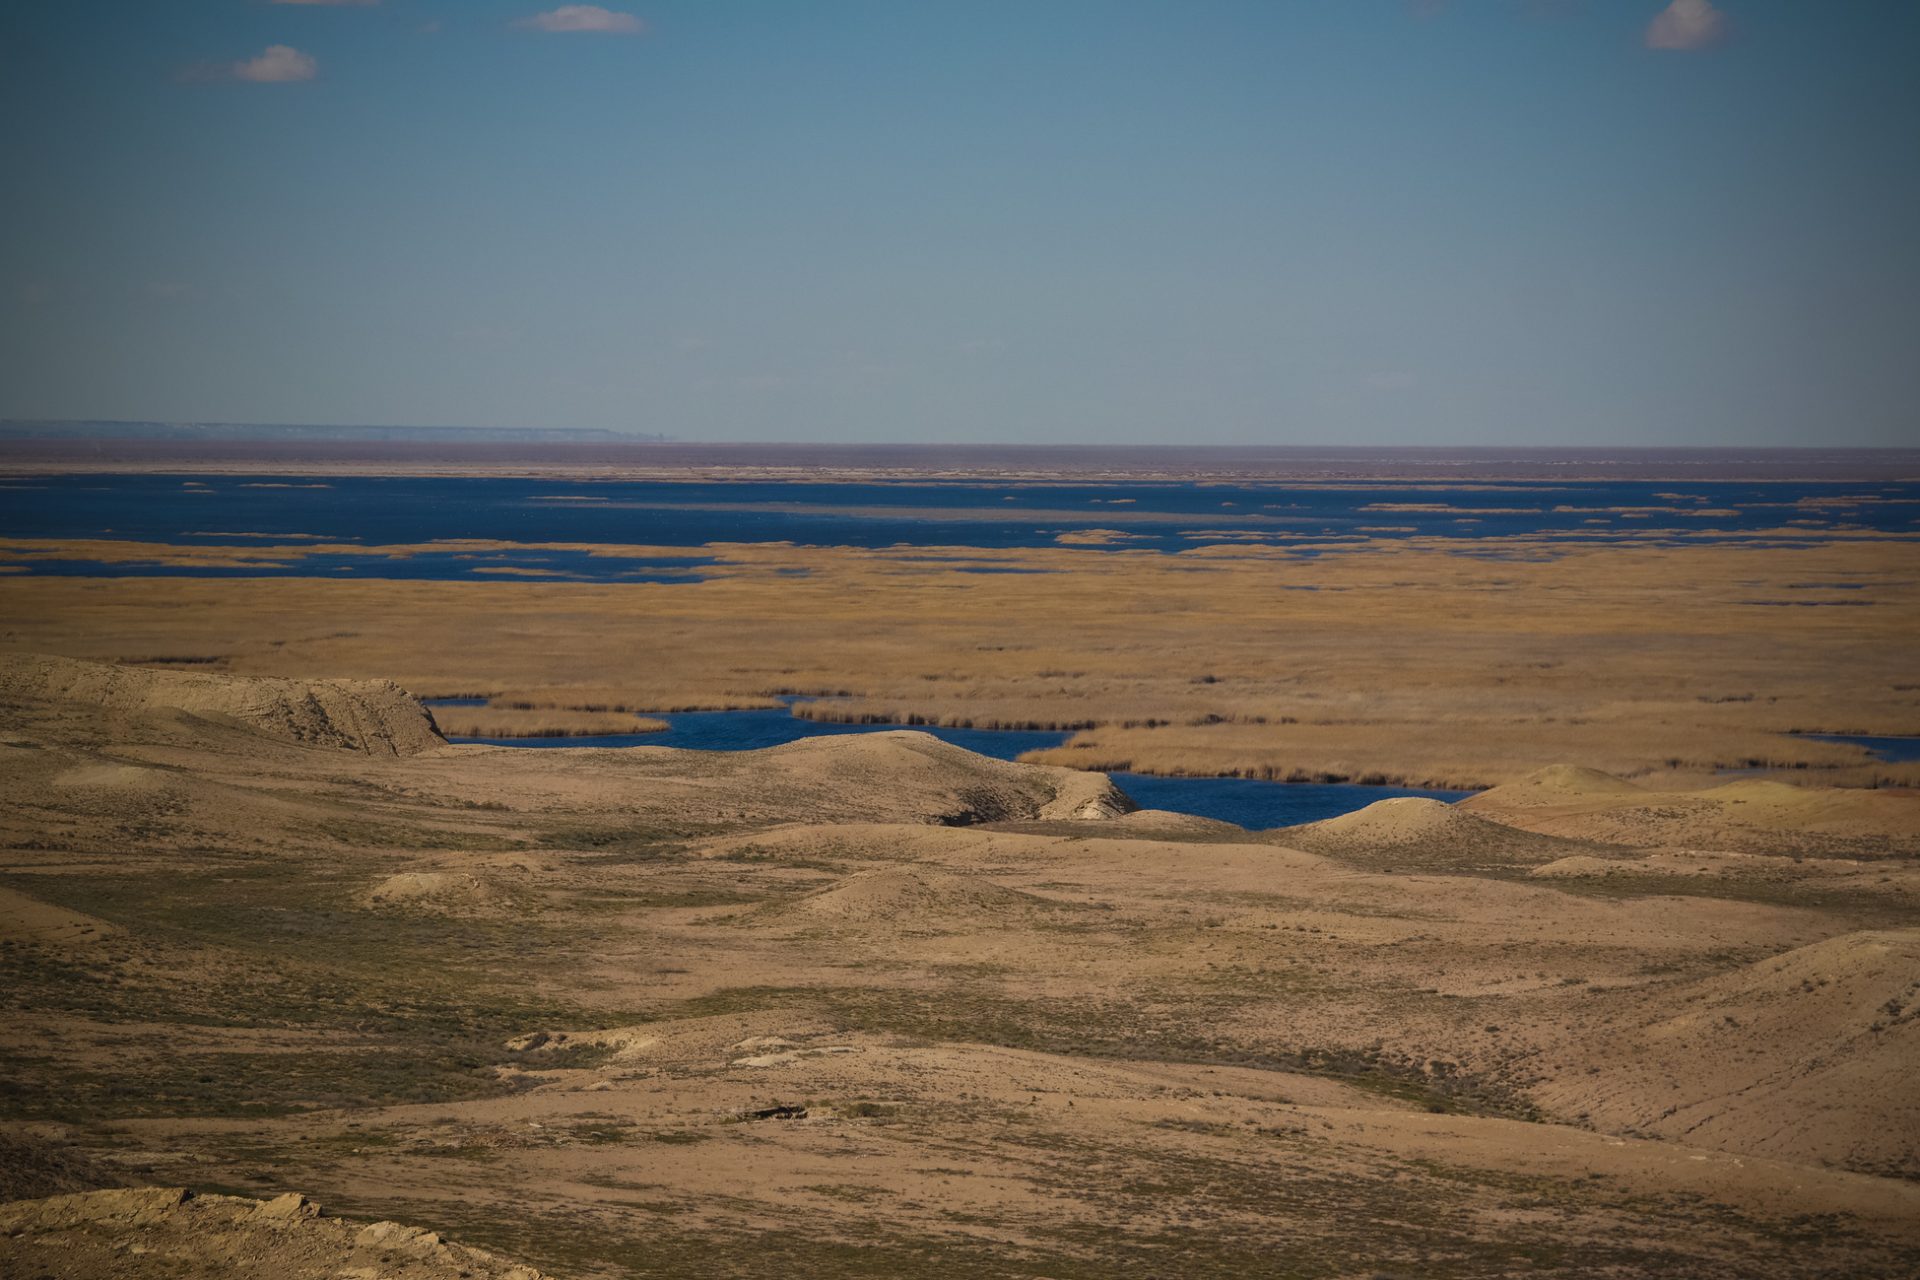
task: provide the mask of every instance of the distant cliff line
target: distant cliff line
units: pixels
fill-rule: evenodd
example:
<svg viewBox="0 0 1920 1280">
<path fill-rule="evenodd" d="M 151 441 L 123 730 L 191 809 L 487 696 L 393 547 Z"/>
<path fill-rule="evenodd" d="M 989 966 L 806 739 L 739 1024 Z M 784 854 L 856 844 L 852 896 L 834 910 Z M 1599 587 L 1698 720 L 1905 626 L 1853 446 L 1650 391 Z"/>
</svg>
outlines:
<svg viewBox="0 0 1920 1280">
<path fill-rule="evenodd" d="M 142 440 L 247 442 L 309 441 L 433 443 L 440 442 L 563 443 L 665 443 L 670 436 L 592 428 L 566 428 L 214 423 L 101 420 L 56 420 L 0 419 L 0 438 L 46 440 Z"/>
</svg>

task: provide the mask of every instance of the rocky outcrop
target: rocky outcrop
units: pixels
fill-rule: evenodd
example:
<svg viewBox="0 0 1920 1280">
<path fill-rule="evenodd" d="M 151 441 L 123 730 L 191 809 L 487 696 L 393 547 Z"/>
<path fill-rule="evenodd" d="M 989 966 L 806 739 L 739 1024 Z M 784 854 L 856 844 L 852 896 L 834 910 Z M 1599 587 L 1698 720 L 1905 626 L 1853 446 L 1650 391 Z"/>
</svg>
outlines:
<svg viewBox="0 0 1920 1280">
<path fill-rule="evenodd" d="M 433 1231 L 393 1222 L 361 1223 L 325 1216 L 319 1207 L 295 1192 L 264 1201 L 226 1195 L 196 1195 L 182 1188 L 149 1187 L 70 1194 L 0 1205 L 0 1274 L 79 1280 L 109 1277 L 205 1280 L 236 1275 L 274 1276 L 278 1280 L 457 1280 L 546 1280 L 542 1272 L 476 1249 L 449 1242 Z"/>
<path fill-rule="evenodd" d="M 381 755 L 413 755 L 446 745 L 428 710 L 392 681 L 295 680 L 127 667 L 40 655 L 10 655 L 0 659 L 0 698 L 75 703 L 126 712 L 176 711 L 207 720 L 239 725 L 260 733 L 301 744 Z"/>
</svg>

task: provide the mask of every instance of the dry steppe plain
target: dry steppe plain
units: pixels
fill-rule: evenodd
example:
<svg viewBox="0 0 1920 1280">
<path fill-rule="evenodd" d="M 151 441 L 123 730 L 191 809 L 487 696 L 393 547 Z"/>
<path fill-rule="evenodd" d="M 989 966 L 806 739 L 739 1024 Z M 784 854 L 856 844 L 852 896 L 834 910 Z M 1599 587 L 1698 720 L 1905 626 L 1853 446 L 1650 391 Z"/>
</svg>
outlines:
<svg viewBox="0 0 1920 1280">
<path fill-rule="evenodd" d="M 1278 573 L 1265 557 L 1193 557 L 1195 566 L 990 577 L 948 588 L 884 554 L 811 554 L 796 622 L 742 627 L 790 551 L 741 551 L 737 571 L 698 586 L 14 580 L 0 678 L 0 997 L 6 1011 L 0 1273 L 33 1275 L 1080 1276 L 1912 1275 L 1920 1266 L 1920 802 L 1905 792 L 1699 776 L 1785 728 L 1893 729 L 1914 696 L 1893 636 L 1915 605 L 1898 560 L 1864 544 L 1740 558 L 1739 548 L 1646 551 L 1641 566 L 1566 556 L 1483 565 L 1413 547 L 1285 573 L 1342 575 L 1351 611 L 1329 590 L 1254 595 L 1185 586 L 1205 575 Z M 1311 826 L 1263 833 L 1131 807 L 1099 773 L 983 759 L 911 731 L 813 740 L 753 753 L 447 746 L 411 693 L 475 693 L 596 714 L 833 686 L 853 670 L 877 708 L 911 687 L 930 714 L 1033 705 L 1026 718 L 1065 721 L 1087 687 L 1169 708 L 1168 724 L 1110 729 L 1052 756 L 1095 761 L 1153 733 L 1315 772 L 1349 749 L 1380 772 L 1499 783 L 1459 805 L 1400 800 Z M 1877 578 L 1875 608 L 1799 609 L 1762 640 L 1730 597 L 1840 570 Z M 1855 778 L 1861 757 L 1785 739 L 1801 780 Z M 1450 744 L 1396 732 L 1451 706 Z M 1277 690 L 1275 638 L 1312 679 Z M 1267 723 L 1248 720 L 1234 680 L 1275 700 Z"/>
</svg>

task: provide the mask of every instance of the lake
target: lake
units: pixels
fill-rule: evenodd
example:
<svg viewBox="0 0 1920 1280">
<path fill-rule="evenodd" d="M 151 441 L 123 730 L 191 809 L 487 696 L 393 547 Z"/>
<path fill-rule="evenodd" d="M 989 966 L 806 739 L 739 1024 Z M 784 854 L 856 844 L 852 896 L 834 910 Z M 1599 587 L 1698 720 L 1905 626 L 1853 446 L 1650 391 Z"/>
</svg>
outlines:
<svg viewBox="0 0 1920 1280">
<path fill-rule="evenodd" d="M 0 537 L 239 547 L 254 554 L 252 563 L 190 567 L 140 559 L 119 561 L 0 559 L 23 572 L 66 575 L 329 576 L 448 579 L 526 576 L 599 581 L 697 582 L 716 542 L 773 542 L 869 548 L 964 547 L 998 550 L 1055 546 L 1092 529 L 1111 533 L 1096 549 L 1177 551 L 1211 543 L 1281 546 L 1305 556 L 1375 538 L 1441 537 L 1489 543 L 1485 554 L 1498 556 L 1501 537 L 1543 536 L 1577 543 L 1633 539 L 1670 545 L 1764 534 L 1787 543 L 1830 532 L 1920 533 L 1920 485 L 1897 481 L 1602 481 L 1329 485 L 1273 482 L 985 482 L 605 481 L 472 477 L 149 475 L 13 476 L 0 499 Z M 585 543 L 653 549 L 627 557 L 521 544 Z M 444 549 L 422 545 L 455 539 L 509 545 Z M 405 556 L 372 553 L 374 546 L 415 547 Z"/>
<path fill-rule="evenodd" d="M 1877 760 L 1886 763 L 1906 763 L 1920 761 L 1920 737 L 1817 734 L 1797 735 L 1816 740 L 1862 746 Z"/>
</svg>

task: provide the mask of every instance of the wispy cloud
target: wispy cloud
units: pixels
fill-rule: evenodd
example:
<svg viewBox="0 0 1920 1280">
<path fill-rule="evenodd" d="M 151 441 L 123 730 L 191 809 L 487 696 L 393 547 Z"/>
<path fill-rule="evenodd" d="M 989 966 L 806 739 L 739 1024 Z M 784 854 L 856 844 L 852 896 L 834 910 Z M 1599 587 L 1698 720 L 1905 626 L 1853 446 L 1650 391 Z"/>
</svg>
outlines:
<svg viewBox="0 0 1920 1280">
<path fill-rule="evenodd" d="M 313 80 L 317 74 L 317 62 L 312 56 L 286 45 L 270 45 L 258 56 L 235 63 L 230 70 L 234 79 L 257 83 L 284 83 Z"/>
<path fill-rule="evenodd" d="M 551 33 L 587 33 L 636 35 L 644 32 L 645 24 L 637 17 L 628 13 L 612 11 L 596 5 L 584 4 L 570 4 L 520 20 L 515 26 Z"/>
<path fill-rule="evenodd" d="M 1672 0 L 1668 7 L 1653 18 L 1646 30 L 1644 39 L 1646 48 L 1665 51 L 1692 51 L 1710 47 L 1722 42 L 1729 35 L 1730 25 L 1724 13 L 1716 9 L 1709 0 Z"/>
</svg>

